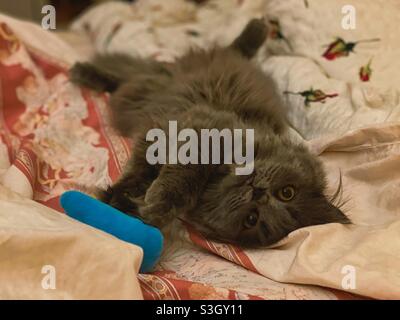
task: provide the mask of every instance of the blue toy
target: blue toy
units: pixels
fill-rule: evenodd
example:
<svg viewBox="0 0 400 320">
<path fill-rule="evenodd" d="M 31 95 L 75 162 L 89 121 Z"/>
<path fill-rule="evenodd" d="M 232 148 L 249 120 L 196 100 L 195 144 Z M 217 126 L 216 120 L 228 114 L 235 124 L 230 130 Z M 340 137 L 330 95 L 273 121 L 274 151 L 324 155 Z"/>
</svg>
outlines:
<svg viewBox="0 0 400 320">
<path fill-rule="evenodd" d="M 67 215 L 79 221 L 111 234 L 120 239 L 138 246 L 143 249 L 143 260 L 141 265 L 140 272 L 146 272 L 151 271 L 161 254 L 163 243 L 163 237 L 159 229 L 146 224 L 136 218 L 129 216 L 114 208 L 100 201 L 78 191 L 68 191 L 61 195 L 60 201 L 61 205 L 64 209 Z"/>
</svg>

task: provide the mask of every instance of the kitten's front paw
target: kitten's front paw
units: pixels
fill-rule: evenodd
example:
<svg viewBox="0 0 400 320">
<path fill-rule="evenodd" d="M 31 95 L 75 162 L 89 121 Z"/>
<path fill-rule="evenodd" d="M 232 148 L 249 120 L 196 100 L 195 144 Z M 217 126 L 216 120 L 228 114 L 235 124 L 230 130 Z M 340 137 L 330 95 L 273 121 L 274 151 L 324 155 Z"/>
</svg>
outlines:
<svg viewBox="0 0 400 320">
<path fill-rule="evenodd" d="M 140 206 L 138 210 L 139 212 L 139 216 L 141 217 L 142 221 L 146 223 L 157 227 L 162 228 L 170 223 L 174 215 L 174 210 L 164 203 L 156 203 L 151 205 L 146 205 Z"/>
<path fill-rule="evenodd" d="M 170 197 L 169 192 L 158 183 L 155 180 L 146 192 L 144 200 L 146 205 L 151 206 L 158 206 L 163 207 L 167 210 L 169 210 L 171 206 L 171 201 Z"/>
<path fill-rule="evenodd" d="M 144 200 L 144 205 L 139 207 L 139 212 L 144 222 L 158 227 L 162 227 L 169 223 L 172 219 L 175 214 L 175 208 L 176 204 L 174 200 L 174 195 L 166 189 L 161 184 L 156 181 L 154 181 L 147 191 Z"/>
<path fill-rule="evenodd" d="M 115 189 L 110 186 L 105 190 L 100 190 L 97 195 L 97 198 L 103 202 L 123 212 L 128 214 L 133 213 L 138 211 L 138 206 L 136 202 L 130 195 L 127 191 Z"/>
</svg>

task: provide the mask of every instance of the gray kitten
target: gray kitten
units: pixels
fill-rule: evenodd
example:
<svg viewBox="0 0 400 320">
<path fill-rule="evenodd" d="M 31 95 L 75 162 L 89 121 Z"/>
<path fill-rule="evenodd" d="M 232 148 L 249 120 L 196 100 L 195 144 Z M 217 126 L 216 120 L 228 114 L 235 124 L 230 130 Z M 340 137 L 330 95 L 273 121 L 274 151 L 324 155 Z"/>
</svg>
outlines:
<svg viewBox="0 0 400 320">
<path fill-rule="evenodd" d="M 97 55 L 91 63 L 78 63 L 72 69 L 70 75 L 73 82 L 96 90 L 112 92 L 110 103 L 114 126 L 125 136 L 133 137 L 135 145 L 131 158 L 121 179 L 100 195 L 103 201 L 127 213 L 139 215 L 144 221 L 162 228 L 179 214 L 184 213 L 185 219 L 208 238 L 251 247 L 273 244 L 296 229 L 307 226 L 334 222 L 350 223 L 349 219 L 327 199 L 324 193 L 326 188 L 325 175 L 320 162 L 303 146 L 294 143 L 285 137 L 288 127 L 284 112 L 277 97 L 272 80 L 249 61 L 266 39 L 267 28 L 262 20 L 255 19 L 250 21 L 244 30 L 229 47 L 190 51 L 172 64 L 164 64 L 148 59 L 134 58 L 123 54 Z M 240 129 L 255 128 L 255 164 L 253 173 L 246 176 L 234 175 L 235 164 L 185 164 L 150 165 L 146 159 L 146 151 L 150 143 L 146 139 L 146 133 L 153 128 L 160 128 L 168 132 L 168 120 L 176 120 L 180 128 L 194 128 L 199 134 L 201 129 Z"/>
</svg>

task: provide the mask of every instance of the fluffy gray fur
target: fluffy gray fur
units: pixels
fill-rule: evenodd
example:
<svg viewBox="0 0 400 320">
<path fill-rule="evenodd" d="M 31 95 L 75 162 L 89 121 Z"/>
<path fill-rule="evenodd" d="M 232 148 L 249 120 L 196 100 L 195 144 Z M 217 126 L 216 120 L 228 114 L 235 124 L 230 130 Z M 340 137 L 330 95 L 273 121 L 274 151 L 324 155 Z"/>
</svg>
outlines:
<svg viewBox="0 0 400 320">
<path fill-rule="evenodd" d="M 118 54 L 96 56 L 91 63 L 78 63 L 71 69 L 71 80 L 75 83 L 100 91 L 111 91 L 110 102 L 113 124 L 125 136 L 133 137 L 135 144 L 131 159 L 119 181 L 101 194 L 102 200 L 127 213 L 138 215 L 145 221 L 162 228 L 178 215 L 183 214 L 186 220 L 207 237 L 214 239 L 251 247 L 269 245 L 279 240 L 295 229 L 307 226 L 334 222 L 349 223 L 349 219 L 325 195 L 326 184 L 324 171 L 319 160 L 304 147 L 293 142 L 286 138 L 288 127 L 284 112 L 276 93 L 272 80 L 250 61 L 265 40 L 267 29 L 262 20 L 253 19 L 229 47 L 206 50 L 191 50 L 172 64 L 164 64 L 148 59 L 134 58 L 126 55 Z M 234 172 L 235 164 L 208 165 L 180 164 L 150 165 L 146 160 L 146 151 L 149 144 L 145 138 L 149 129 L 160 128 L 167 132 L 169 120 L 176 120 L 180 128 L 194 128 L 198 133 L 205 128 L 255 129 L 255 168 L 253 174 L 246 176 L 237 176 Z"/>
</svg>

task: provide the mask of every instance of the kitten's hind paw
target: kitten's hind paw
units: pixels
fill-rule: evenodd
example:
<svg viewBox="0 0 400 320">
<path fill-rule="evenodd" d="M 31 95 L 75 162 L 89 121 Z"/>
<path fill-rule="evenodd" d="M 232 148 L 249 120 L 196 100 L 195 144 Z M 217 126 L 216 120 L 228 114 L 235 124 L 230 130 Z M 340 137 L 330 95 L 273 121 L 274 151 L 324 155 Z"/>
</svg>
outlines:
<svg viewBox="0 0 400 320">
<path fill-rule="evenodd" d="M 265 19 L 251 19 L 246 26 L 242 32 L 235 40 L 232 44 L 231 47 L 237 50 L 244 56 L 250 59 L 256 54 L 258 50 L 264 42 L 267 36 L 268 28 L 264 20 Z"/>
</svg>

